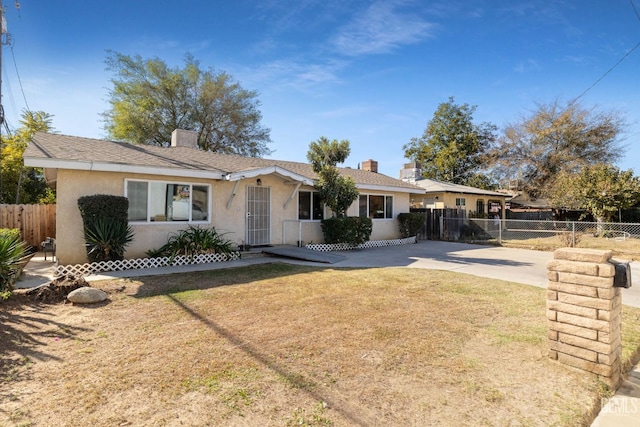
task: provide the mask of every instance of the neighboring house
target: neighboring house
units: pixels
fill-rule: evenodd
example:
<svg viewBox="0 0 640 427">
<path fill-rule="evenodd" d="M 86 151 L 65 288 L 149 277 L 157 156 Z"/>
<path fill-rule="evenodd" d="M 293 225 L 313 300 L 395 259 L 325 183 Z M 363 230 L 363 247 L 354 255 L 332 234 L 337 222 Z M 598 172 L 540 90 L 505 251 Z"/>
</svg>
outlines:
<svg viewBox="0 0 640 427">
<path fill-rule="evenodd" d="M 57 257 L 61 266 L 87 262 L 84 246 L 83 228 L 77 201 L 80 196 L 99 194 L 126 196 L 129 200 L 129 221 L 135 233 L 134 241 L 127 249 L 126 258 L 144 257 L 147 250 L 161 247 L 171 234 L 189 225 L 214 226 L 234 243 L 254 245 L 293 244 L 324 241 L 319 220 L 332 214 L 321 204 L 313 186 L 317 177 L 310 164 L 205 152 L 197 148 L 197 133 L 189 131 L 175 130 L 169 147 L 141 145 L 46 133 L 36 133 L 24 154 L 24 165 L 43 168 L 47 181 L 57 189 L 57 212 L 56 231 Z M 373 219 L 372 241 L 399 238 L 398 214 L 410 210 L 410 195 L 421 192 L 420 187 L 377 173 L 377 161 L 363 161 L 363 169 L 340 168 L 341 173 L 354 179 L 360 195 L 346 214 L 353 216 L 367 216 Z"/>
<path fill-rule="evenodd" d="M 421 177 L 421 166 L 417 163 L 407 163 L 400 172 L 400 176 L 403 181 L 411 183 L 424 189 L 424 193 L 411 194 L 411 208 L 441 209 L 463 209 L 469 215 L 493 218 L 497 214 L 500 218 L 505 218 L 505 200 L 511 196 L 499 192 L 481 189 L 473 187 L 428 179 Z"/>
<path fill-rule="evenodd" d="M 549 220 L 554 219 L 552 206 L 548 200 L 543 198 L 536 199 L 532 199 L 525 194 L 516 194 L 508 201 L 509 218 L 513 219 L 532 220 Z"/>
</svg>

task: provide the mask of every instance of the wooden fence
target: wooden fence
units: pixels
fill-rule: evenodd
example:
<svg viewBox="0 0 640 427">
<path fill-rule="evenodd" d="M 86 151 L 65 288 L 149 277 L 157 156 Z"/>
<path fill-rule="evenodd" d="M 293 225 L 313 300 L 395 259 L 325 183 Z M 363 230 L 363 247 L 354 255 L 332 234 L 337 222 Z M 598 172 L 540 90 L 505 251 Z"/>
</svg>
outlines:
<svg viewBox="0 0 640 427">
<path fill-rule="evenodd" d="M 40 250 L 40 243 L 47 237 L 56 237 L 56 204 L 44 205 L 20 205 L 0 204 L 0 228 L 15 228 L 19 229 L 22 237 L 28 244 L 37 248 Z"/>
<path fill-rule="evenodd" d="M 462 225 L 462 220 L 467 217 L 465 209 L 455 209 L 451 208 L 443 209 L 435 209 L 411 208 L 410 212 L 418 212 L 424 214 L 424 220 L 422 229 L 417 237 L 420 240 L 433 240 L 448 239 L 451 234 L 459 233 L 460 226 Z"/>
</svg>

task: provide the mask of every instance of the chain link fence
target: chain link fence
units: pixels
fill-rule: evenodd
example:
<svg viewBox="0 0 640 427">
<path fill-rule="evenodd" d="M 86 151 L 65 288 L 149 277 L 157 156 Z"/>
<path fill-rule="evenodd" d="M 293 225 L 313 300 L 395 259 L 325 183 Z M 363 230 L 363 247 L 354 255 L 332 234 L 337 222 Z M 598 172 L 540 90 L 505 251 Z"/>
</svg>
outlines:
<svg viewBox="0 0 640 427">
<path fill-rule="evenodd" d="M 455 241 L 483 243 L 507 243 L 511 246 L 518 246 L 545 249 L 553 249 L 561 247 L 577 247 L 608 248 L 614 245 L 637 245 L 640 252 L 640 223 L 619 223 L 531 220 L 460 218 L 441 217 L 441 239 Z"/>
</svg>

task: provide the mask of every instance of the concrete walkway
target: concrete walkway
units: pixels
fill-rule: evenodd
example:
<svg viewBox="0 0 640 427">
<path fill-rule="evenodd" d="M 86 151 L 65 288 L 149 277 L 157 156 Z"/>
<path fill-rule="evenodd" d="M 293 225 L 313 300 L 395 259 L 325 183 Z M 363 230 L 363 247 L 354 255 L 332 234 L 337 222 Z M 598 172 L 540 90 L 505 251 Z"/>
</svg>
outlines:
<svg viewBox="0 0 640 427">
<path fill-rule="evenodd" d="M 138 277 L 142 276 L 247 266 L 264 263 L 279 262 L 335 268 L 355 268 L 400 267 L 451 271 L 483 277 L 510 281 L 545 288 L 547 283 L 546 272 L 546 263 L 553 258 L 553 253 L 539 251 L 435 241 L 423 241 L 416 244 L 400 246 L 334 252 L 336 262 L 329 264 L 278 257 L 259 256 L 227 262 L 184 266 L 166 267 L 105 273 L 86 277 L 87 281 L 100 280 L 117 277 Z M 640 426 L 640 363 L 632 372 L 613 398 L 603 404 L 603 408 L 591 427 L 623 427 Z M 52 273 L 55 266 L 50 257 L 45 262 L 43 254 L 39 253 L 34 256 L 26 267 L 17 287 L 30 288 L 50 282 L 53 278 Z M 640 308 L 640 262 L 631 262 L 633 286 L 629 289 L 623 289 L 623 304 Z"/>
</svg>

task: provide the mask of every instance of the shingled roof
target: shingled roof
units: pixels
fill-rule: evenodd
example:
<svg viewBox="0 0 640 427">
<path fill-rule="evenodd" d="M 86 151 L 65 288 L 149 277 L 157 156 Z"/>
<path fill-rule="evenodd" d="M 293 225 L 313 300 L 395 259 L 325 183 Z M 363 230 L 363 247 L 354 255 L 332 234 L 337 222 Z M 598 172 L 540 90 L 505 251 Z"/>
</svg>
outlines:
<svg viewBox="0 0 640 427">
<path fill-rule="evenodd" d="M 415 181 L 415 185 L 419 186 L 425 189 L 427 193 L 435 193 L 444 192 L 451 193 L 470 194 L 500 197 L 508 197 L 508 195 L 494 191 L 488 190 L 457 184 L 429 179 L 423 178 Z"/>
<path fill-rule="evenodd" d="M 276 173 L 310 184 L 318 178 L 310 164 L 305 163 L 214 153 L 193 148 L 180 146 L 164 147 L 143 145 L 57 134 L 37 132 L 28 145 L 23 156 L 25 165 L 50 169 L 88 170 L 154 174 L 168 176 L 198 177 L 202 178 L 236 180 L 248 176 L 255 176 L 259 174 Z M 358 169 L 340 168 L 341 174 L 352 177 L 359 189 L 386 189 L 403 192 L 424 192 L 422 188 L 382 174 Z"/>
</svg>

